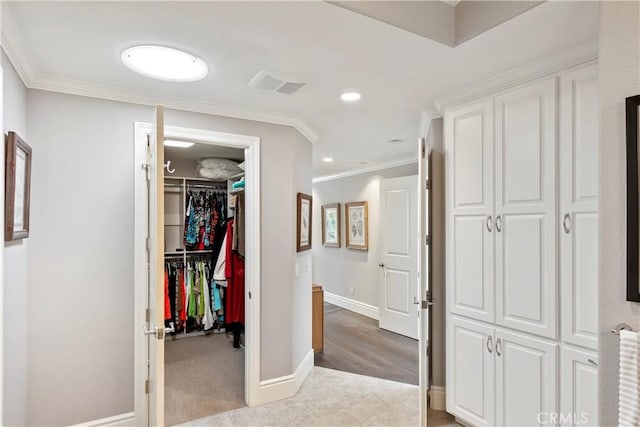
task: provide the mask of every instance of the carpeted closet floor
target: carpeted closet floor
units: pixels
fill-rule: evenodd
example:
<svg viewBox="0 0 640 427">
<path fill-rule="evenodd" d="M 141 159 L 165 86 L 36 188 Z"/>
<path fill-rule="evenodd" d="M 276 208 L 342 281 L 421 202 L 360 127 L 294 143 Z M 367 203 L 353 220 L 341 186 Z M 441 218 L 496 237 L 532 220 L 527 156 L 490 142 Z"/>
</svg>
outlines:
<svg viewBox="0 0 640 427">
<path fill-rule="evenodd" d="M 166 340 L 165 345 L 165 425 L 173 425 L 227 411 L 245 406 L 244 395 L 244 349 L 235 349 L 232 345 L 232 337 L 222 333 L 193 337 L 176 340 Z"/>
</svg>

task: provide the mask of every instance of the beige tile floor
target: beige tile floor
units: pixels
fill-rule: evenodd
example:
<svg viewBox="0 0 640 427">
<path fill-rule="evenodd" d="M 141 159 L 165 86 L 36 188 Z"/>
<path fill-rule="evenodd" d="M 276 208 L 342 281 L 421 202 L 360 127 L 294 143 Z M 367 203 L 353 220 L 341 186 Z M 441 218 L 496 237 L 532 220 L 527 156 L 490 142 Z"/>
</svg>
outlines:
<svg viewBox="0 0 640 427">
<path fill-rule="evenodd" d="M 181 424 L 182 427 L 227 426 L 321 426 L 341 427 L 380 426 L 415 426 L 419 425 L 418 392 L 417 386 L 334 370 L 318 367 L 314 368 L 296 396 L 292 398 L 257 407 L 246 407 Z M 430 418 L 429 427 L 458 426 L 447 413 L 435 411 Z"/>
</svg>

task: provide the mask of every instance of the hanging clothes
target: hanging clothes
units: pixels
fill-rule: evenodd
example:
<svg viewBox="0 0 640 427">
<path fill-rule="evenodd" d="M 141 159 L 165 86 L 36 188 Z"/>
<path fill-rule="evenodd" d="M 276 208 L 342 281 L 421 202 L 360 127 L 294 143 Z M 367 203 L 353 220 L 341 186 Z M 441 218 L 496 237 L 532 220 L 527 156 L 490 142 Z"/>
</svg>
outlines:
<svg viewBox="0 0 640 427">
<path fill-rule="evenodd" d="M 244 324 L 245 312 L 244 289 L 244 259 L 233 251 L 231 242 L 228 241 L 226 247 L 225 275 L 227 283 L 226 304 L 225 309 L 226 323 L 237 323 Z M 227 227 L 227 236 L 232 236 L 233 232 L 234 220 L 229 220 Z"/>
<path fill-rule="evenodd" d="M 198 191 L 189 190 L 186 198 L 185 215 L 184 244 L 188 250 L 204 250 L 213 248 L 216 237 L 216 233 L 220 230 L 219 223 L 225 219 L 226 200 L 225 202 L 226 190 L 216 189 L 212 188 Z"/>
</svg>

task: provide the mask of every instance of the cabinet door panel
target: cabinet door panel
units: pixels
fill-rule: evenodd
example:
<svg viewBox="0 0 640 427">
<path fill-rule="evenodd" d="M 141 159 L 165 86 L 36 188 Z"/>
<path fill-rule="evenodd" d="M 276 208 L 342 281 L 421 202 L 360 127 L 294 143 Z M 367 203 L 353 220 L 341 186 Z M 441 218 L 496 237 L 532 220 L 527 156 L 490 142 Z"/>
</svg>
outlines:
<svg viewBox="0 0 640 427">
<path fill-rule="evenodd" d="M 548 413 L 557 413 L 557 398 L 556 394 L 558 379 L 557 359 L 558 355 L 558 345 L 552 342 L 523 334 L 496 329 L 496 340 L 500 340 L 500 344 L 496 341 L 496 401 L 497 405 L 496 420 L 498 426 L 528 426 L 539 425 L 538 416 L 541 412 Z"/>
<path fill-rule="evenodd" d="M 445 137 L 447 177 L 446 181 L 447 231 L 448 240 L 446 261 L 447 265 L 447 280 L 451 285 L 447 287 L 447 303 L 450 312 L 467 316 L 489 322 L 494 322 L 494 292 L 493 221 L 491 216 L 493 211 L 493 104 L 490 100 L 477 103 L 447 112 L 445 116 Z"/>
<path fill-rule="evenodd" d="M 493 338 L 488 341 L 493 334 L 493 327 L 464 319 L 451 315 L 448 329 L 447 344 L 448 363 L 447 368 L 447 411 L 475 425 L 494 425 L 494 363 L 492 346 Z"/>
<path fill-rule="evenodd" d="M 516 329 L 550 338 L 558 338 L 556 256 L 556 80 L 552 79 L 504 94 L 495 98 L 496 118 L 496 176 L 495 180 L 496 196 L 496 323 Z"/>
<path fill-rule="evenodd" d="M 558 221 L 561 225 L 560 236 L 561 253 L 560 274 L 563 304 L 562 339 L 566 342 L 597 350 L 597 293 L 598 273 L 597 268 L 598 250 L 597 227 L 598 176 L 597 161 L 598 119 L 598 83 L 596 66 L 589 66 L 566 74 L 561 77 L 560 144 L 560 172 L 562 179 L 560 185 L 560 213 Z"/>
<path fill-rule="evenodd" d="M 598 370 L 596 365 L 597 361 L 597 353 L 567 346 L 563 346 L 561 358 L 562 375 L 561 382 L 561 414 L 565 417 L 561 421 L 562 426 L 576 426 L 580 425 L 591 426 L 598 426 L 598 405 L 597 376 Z"/>
</svg>

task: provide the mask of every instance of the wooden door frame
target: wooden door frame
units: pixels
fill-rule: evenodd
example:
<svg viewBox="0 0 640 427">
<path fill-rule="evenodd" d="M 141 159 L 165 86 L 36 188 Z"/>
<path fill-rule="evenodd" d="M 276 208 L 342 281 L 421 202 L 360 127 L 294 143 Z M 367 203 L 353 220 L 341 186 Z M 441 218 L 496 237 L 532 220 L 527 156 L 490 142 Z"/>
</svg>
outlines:
<svg viewBox="0 0 640 427">
<path fill-rule="evenodd" d="M 260 163 L 260 137 L 173 126 L 165 126 L 165 137 L 193 140 L 198 142 L 241 149 L 245 149 L 246 179 L 247 183 L 245 193 L 247 218 L 245 278 L 245 295 L 251 294 L 251 299 L 245 298 L 247 325 L 245 333 L 245 402 L 250 406 L 258 405 L 260 388 L 260 295 L 261 259 L 260 222 L 261 218 Z M 147 339 L 143 333 L 145 323 L 146 293 L 146 202 L 146 171 L 140 166 L 146 162 L 146 139 L 153 131 L 153 123 L 134 122 L 134 181 L 135 185 L 134 250 L 135 281 L 134 316 L 135 333 L 134 338 L 134 403 L 135 425 L 148 425 L 147 398 L 145 388 L 148 354 Z"/>
</svg>

